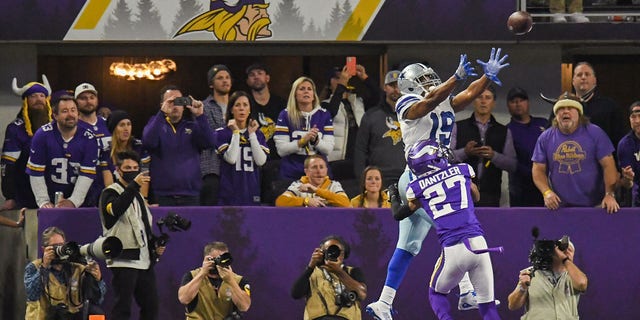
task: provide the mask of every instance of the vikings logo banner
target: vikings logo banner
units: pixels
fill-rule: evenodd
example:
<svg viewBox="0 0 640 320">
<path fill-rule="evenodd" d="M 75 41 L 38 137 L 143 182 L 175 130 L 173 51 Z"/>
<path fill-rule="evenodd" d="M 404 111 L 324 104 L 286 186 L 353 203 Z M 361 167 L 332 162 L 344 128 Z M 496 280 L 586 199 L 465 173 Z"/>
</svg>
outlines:
<svg viewBox="0 0 640 320">
<path fill-rule="evenodd" d="M 178 1 L 142 0 L 87 0 L 64 37 L 64 40 L 190 40 L 228 41 L 285 40 L 341 40 L 354 41 L 361 40 L 385 0 L 324 0 L 320 1 L 298 0 L 204 0 Z"/>
</svg>

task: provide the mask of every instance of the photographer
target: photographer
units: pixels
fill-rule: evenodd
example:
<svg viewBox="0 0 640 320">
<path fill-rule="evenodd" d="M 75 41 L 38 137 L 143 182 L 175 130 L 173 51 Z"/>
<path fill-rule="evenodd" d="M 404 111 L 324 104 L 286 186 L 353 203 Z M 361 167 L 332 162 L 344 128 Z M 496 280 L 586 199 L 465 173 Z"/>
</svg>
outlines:
<svg viewBox="0 0 640 320">
<path fill-rule="evenodd" d="M 164 254 L 165 246 L 156 247 L 151 228 L 152 216 L 140 191 L 141 186 L 148 186 L 150 178 L 147 171 L 140 173 L 139 168 L 139 156 L 133 151 L 128 150 L 116 153 L 116 166 L 118 181 L 103 190 L 100 199 L 100 217 L 104 236 L 114 236 L 120 239 L 124 249 L 118 257 L 107 261 L 107 266 L 113 273 L 112 285 L 115 293 L 115 301 L 111 316 L 113 319 L 126 320 L 131 317 L 131 301 L 134 296 L 140 307 L 140 320 L 153 320 L 158 318 L 158 297 L 156 287 L 156 281 L 153 267 L 156 257 Z"/>
<path fill-rule="evenodd" d="M 319 248 L 315 248 L 308 265 L 303 274 L 297 279 L 292 288 L 291 294 L 294 299 L 305 297 L 306 301 L 304 319 L 314 319 L 318 320 L 341 319 L 357 320 L 361 318 L 361 309 L 360 304 L 366 297 L 367 289 L 362 271 L 358 268 L 344 265 L 344 260 L 349 257 L 350 247 L 340 236 L 331 235 L 322 240 Z"/>
<path fill-rule="evenodd" d="M 537 266 L 536 260 L 546 259 L 531 259 L 534 267 L 521 270 L 516 288 L 508 297 L 508 308 L 515 311 L 525 305 L 525 313 L 520 319 L 579 319 L 578 310 L 579 295 L 586 291 L 588 283 L 587 277 L 573 262 L 575 248 L 571 242 L 563 252 L 557 245 L 553 245 L 553 251 L 548 250 L 546 260 L 550 261 Z M 537 252 L 541 252 L 540 244 L 537 240 L 532 251 L 532 256 Z"/>
<path fill-rule="evenodd" d="M 25 319 L 39 320 L 50 319 L 82 319 L 83 307 L 88 308 L 92 305 L 101 304 L 107 287 L 102 279 L 100 268 L 96 262 L 92 262 L 86 265 L 69 261 L 67 256 L 61 257 L 59 253 L 63 253 L 60 249 L 66 242 L 65 233 L 57 227 L 48 227 L 42 234 L 43 257 L 29 263 L 25 269 L 24 281 L 27 297 L 26 315 Z M 90 304 L 85 306 L 82 302 L 88 299 Z M 91 314 L 97 313 L 91 310 Z"/>
<path fill-rule="evenodd" d="M 178 291 L 178 299 L 185 307 L 186 319 L 231 320 L 241 318 L 241 312 L 246 312 L 249 308 L 251 303 L 250 292 L 250 285 L 245 278 L 234 273 L 231 267 L 232 259 L 226 244 L 222 242 L 211 242 L 204 247 L 204 258 L 201 267 L 186 273 L 183 277 L 181 286 Z"/>
</svg>

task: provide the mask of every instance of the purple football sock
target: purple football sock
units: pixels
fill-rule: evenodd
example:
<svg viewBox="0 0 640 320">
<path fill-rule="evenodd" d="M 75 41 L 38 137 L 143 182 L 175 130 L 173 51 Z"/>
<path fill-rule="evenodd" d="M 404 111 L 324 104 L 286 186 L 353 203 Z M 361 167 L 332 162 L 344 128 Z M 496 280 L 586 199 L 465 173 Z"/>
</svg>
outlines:
<svg viewBox="0 0 640 320">
<path fill-rule="evenodd" d="M 452 316 L 449 314 L 450 306 L 449 302 L 447 298 L 447 295 L 437 292 L 433 289 L 429 287 L 429 298 L 430 304 L 432 309 L 436 315 L 440 320 L 453 320 Z"/>
<path fill-rule="evenodd" d="M 478 304 L 478 309 L 484 320 L 500 320 L 495 303 L 495 301 L 490 301 L 492 302 L 482 303 Z"/>
</svg>

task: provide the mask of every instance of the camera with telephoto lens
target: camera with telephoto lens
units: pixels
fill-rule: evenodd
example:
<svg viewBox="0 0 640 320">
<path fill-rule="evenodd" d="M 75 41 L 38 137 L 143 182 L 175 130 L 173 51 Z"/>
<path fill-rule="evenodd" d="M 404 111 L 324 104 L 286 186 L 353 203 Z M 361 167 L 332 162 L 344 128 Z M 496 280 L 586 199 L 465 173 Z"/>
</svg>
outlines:
<svg viewBox="0 0 640 320">
<path fill-rule="evenodd" d="M 190 97 L 186 96 L 188 97 L 176 97 L 173 102 L 174 106 L 187 106 L 192 105 L 192 101 Z"/>
<path fill-rule="evenodd" d="M 80 245 L 76 242 L 72 241 L 59 245 L 53 247 L 56 257 L 51 263 L 59 263 L 67 261 L 82 263 L 86 263 L 85 257 L 90 257 L 94 259 L 112 259 L 120 255 L 123 249 L 122 242 L 116 237 L 111 236 L 107 237 L 100 237 L 91 243 Z"/>
<path fill-rule="evenodd" d="M 529 255 L 529 260 L 533 267 L 532 275 L 535 270 L 544 270 L 548 271 L 552 270 L 553 258 L 555 251 L 555 247 L 562 251 L 568 250 L 569 242 L 569 236 L 565 235 L 559 240 L 537 240 L 537 238 L 539 233 L 536 227 L 532 231 L 534 238 L 534 244 Z"/>
<path fill-rule="evenodd" d="M 322 250 L 322 251 L 324 255 L 323 260 L 318 263 L 319 266 L 325 264 L 325 260 L 328 261 L 337 261 L 342 251 L 341 250 L 339 246 L 335 245 L 330 245 L 326 250 Z"/>
<path fill-rule="evenodd" d="M 336 305 L 340 307 L 344 307 L 347 308 L 352 306 L 355 302 L 357 298 L 357 294 L 353 291 L 344 291 L 339 294 L 336 294 Z"/>
</svg>

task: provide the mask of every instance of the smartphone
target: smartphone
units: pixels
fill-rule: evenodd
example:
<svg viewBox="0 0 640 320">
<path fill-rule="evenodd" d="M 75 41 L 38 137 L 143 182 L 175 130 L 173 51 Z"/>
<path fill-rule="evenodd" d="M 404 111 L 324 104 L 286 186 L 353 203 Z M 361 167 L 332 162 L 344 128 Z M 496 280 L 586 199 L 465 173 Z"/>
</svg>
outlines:
<svg viewBox="0 0 640 320">
<path fill-rule="evenodd" d="M 346 65 L 349 75 L 354 76 L 356 75 L 356 57 L 354 56 L 350 56 L 346 57 Z"/>
</svg>

